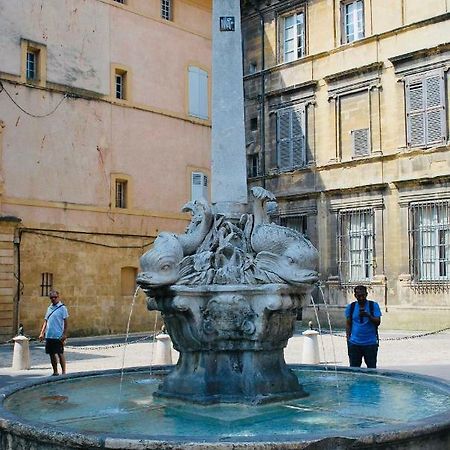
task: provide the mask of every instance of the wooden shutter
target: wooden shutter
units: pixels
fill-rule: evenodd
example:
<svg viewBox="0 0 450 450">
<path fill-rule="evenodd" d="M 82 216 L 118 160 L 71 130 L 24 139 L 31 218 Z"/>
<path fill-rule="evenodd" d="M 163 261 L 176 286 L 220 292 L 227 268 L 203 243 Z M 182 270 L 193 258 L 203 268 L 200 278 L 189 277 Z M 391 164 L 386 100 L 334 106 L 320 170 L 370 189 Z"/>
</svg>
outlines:
<svg viewBox="0 0 450 450">
<path fill-rule="evenodd" d="M 351 135 L 352 133 L 353 156 L 357 157 L 369 155 L 370 151 L 369 140 L 369 128 L 364 128 L 362 129 L 352 130 Z"/>
<path fill-rule="evenodd" d="M 436 73 L 426 77 L 424 81 L 424 85 L 426 102 L 426 118 L 425 116 L 427 144 L 446 142 L 446 129 L 445 124 L 446 120 L 445 109 L 444 84 L 444 77 L 442 72 L 440 73 Z"/>
<path fill-rule="evenodd" d="M 424 115 L 425 103 L 422 79 L 407 79 L 406 84 L 406 98 L 407 120 L 408 146 L 419 146 L 425 144 L 425 113 Z"/>
<path fill-rule="evenodd" d="M 291 112 L 289 109 L 285 109 L 277 112 L 277 147 L 278 165 L 280 169 L 287 169 L 292 167 L 291 148 Z"/>
<path fill-rule="evenodd" d="M 306 136 L 305 106 L 303 105 L 293 108 L 286 108 L 278 111 L 277 116 L 277 145 L 278 167 L 281 169 L 290 169 L 296 167 L 301 167 L 305 165 L 306 161 Z"/>
<path fill-rule="evenodd" d="M 300 167 L 305 165 L 305 156 L 306 152 L 305 143 L 305 111 L 304 106 L 300 108 L 296 108 L 291 111 L 292 135 L 292 146 L 293 162 L 293 166 Z"/>
<path fill-rule="evenodd" d="M 406 79 L 405 89 L 406 101 L 407 131 L 407 142 L 409 146 L 423 146 L 442 143 L 446 141 L 447 133 L 446 121 L 444 79 L 443 71 L 436 71 L 412 77 Z"/>
</svg>

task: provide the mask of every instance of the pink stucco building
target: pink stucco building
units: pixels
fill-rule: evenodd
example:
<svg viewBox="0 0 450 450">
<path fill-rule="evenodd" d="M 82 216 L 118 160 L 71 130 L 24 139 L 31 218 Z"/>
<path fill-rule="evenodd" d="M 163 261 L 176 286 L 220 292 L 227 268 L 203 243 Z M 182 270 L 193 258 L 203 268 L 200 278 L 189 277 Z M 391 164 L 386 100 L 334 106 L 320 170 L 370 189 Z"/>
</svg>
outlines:
<svg viewBox="0 0 450 450">
<path fill-rule="evenodd" d="M 193 197 L 208 196 L 210 156 L 210 126 L 211 2 L 207 0 L 27 0 L 0 0 L 0 167 L 0 339 L 5 340 L 14 334 L 19 323 L 23 323 L 26 333 L 36 335 L 48 302 L 46 296 L 51 286 L 58 289 L 69 309 L 71 335 L 123 332 L 125 327 L 139 259 L 159 230 L 183 231 L 187 217 L 179 212 L 182 205 Z M 132 322 L 132 330 L 149 329 L 153 323 L 140 296 Z"/>
</svg>

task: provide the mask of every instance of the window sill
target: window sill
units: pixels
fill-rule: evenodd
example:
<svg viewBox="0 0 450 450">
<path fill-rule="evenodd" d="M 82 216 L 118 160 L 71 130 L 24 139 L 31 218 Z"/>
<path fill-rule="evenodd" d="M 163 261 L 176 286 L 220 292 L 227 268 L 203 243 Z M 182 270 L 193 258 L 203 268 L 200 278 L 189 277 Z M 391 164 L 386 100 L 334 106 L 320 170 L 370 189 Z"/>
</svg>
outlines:
<svg viewBox="0 0 450 450">
<path fill-rule="evenodd" d="M 315 162 L 314 164 L 311 163 L 303 166 L 296 166 L 289 168 L 282 169 L 278 168 L 273 168 L 268 171 L 268 175 L 282 175 L 297 172 L 311 170 L 316 167 L 316 166 Z"/>
</svg>

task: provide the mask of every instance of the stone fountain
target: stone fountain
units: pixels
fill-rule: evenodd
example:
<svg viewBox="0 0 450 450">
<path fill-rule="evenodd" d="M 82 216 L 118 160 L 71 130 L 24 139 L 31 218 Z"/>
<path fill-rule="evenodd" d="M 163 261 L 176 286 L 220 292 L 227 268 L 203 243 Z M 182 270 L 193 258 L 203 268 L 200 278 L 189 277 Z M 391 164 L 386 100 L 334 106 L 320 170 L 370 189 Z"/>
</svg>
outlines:
<svg viewBox="0 0 450 450">
<path fill-rule="evenodd" d="M 214 0 L 213 25 L 212 206 L 203 200 L 190 202 L 183 208 L 193 216 L 184 234 L 160 233 L 152 249 L 142 257 L 138 283 L 147 294 L 148 309 L 161 311 L 166 327 L 180 356 L 175 367 L 100 372 L 70 375 L 58 380 L 44 380 L 24 386 L 8 388 L 0 392 L 0 448 L 7 450 L 116 449 L 206 449 L 210 450 L 289 449 L 355 449 L 438 450 L 450 447 L 450 387 L 446 382 L 400 373 L 346 369 L 328 371 L 319 367 L 287 366 L 282 352 L 293 331 L 297 312 L 308 298 L 312 285 L 317 279 L 317 251 L 304 236 L 290 229 L 269 223 L 266 207 L 275 197 L 263 188 L 252 188 L 252 202 L 248 203 L 246 186 L 239 0 Z"/>
<path fill-rule="evenodd" d="M 166 328 L 181 356 L 174 370 L 166 379 L 156 395 L 201 403 L 232 402 L 261 403 L 306 396 L 297 378 L 285 364 L 283 350 L 292 334 L 298 310 L 309 296 L 312 284 L 318 280 L 317 267 L 318 253 L 311 243 L 301 234 L 291 229 L 269 223 L 265 202 L 275 201 L 274 195 L 262 188 L 252 188 L 253 202 L 250 212 L 247 197 L 240 19 L 239 0 L 214 1 L 213 28 L 213 65 L 212 191 L 212 208 L 204 201 L 189 202 L 182 210 L 192 212 L 192 221 L 183 235 L 163 233 L 156 239 L 153 247 L 141 259 L 142 272 L 138 276 L 137 282 L 148 295 L 148 308 L 161 311 Z"/>
</svg>

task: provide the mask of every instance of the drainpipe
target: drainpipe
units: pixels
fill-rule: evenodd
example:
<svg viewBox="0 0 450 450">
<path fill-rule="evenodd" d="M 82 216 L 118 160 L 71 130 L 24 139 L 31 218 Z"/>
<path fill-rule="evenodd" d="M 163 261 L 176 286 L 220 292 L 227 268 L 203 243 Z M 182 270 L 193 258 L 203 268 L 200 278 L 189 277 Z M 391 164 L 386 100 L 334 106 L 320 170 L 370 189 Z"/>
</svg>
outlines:
<svg viewBox="0 0 450 450">
<path fill-rule="evenodd" d="M 15 301 L 14 300 L 13 321 L 13 329 L 14 337 L 18 333 L 19 325 L 19 308 L 21 293 L 22 286 L 21 277 L 21 265 L 20 252 L 21 230 L 14 236 L 13 242 L 15 249 L 16 258 L 17 264 L 17 272 L 15 275 L 17 283 Z"/>
<path fill-rule="evenodd" d="M 259 7 L 256 0 L 251 0 L 252 5 L 259 16 L 260 20 L 261 61 L 260 82 L 260 93 L 259 97 L 260 109 L 260 143 L 261 159 L 262 187 L 266 188 L 265 167 L 266 166 L 265 159 L 266 155 L 265 154 L 265 50 L 265 33 L 264 24 L 265 26 L 264 16 Z"/>
</svg>

